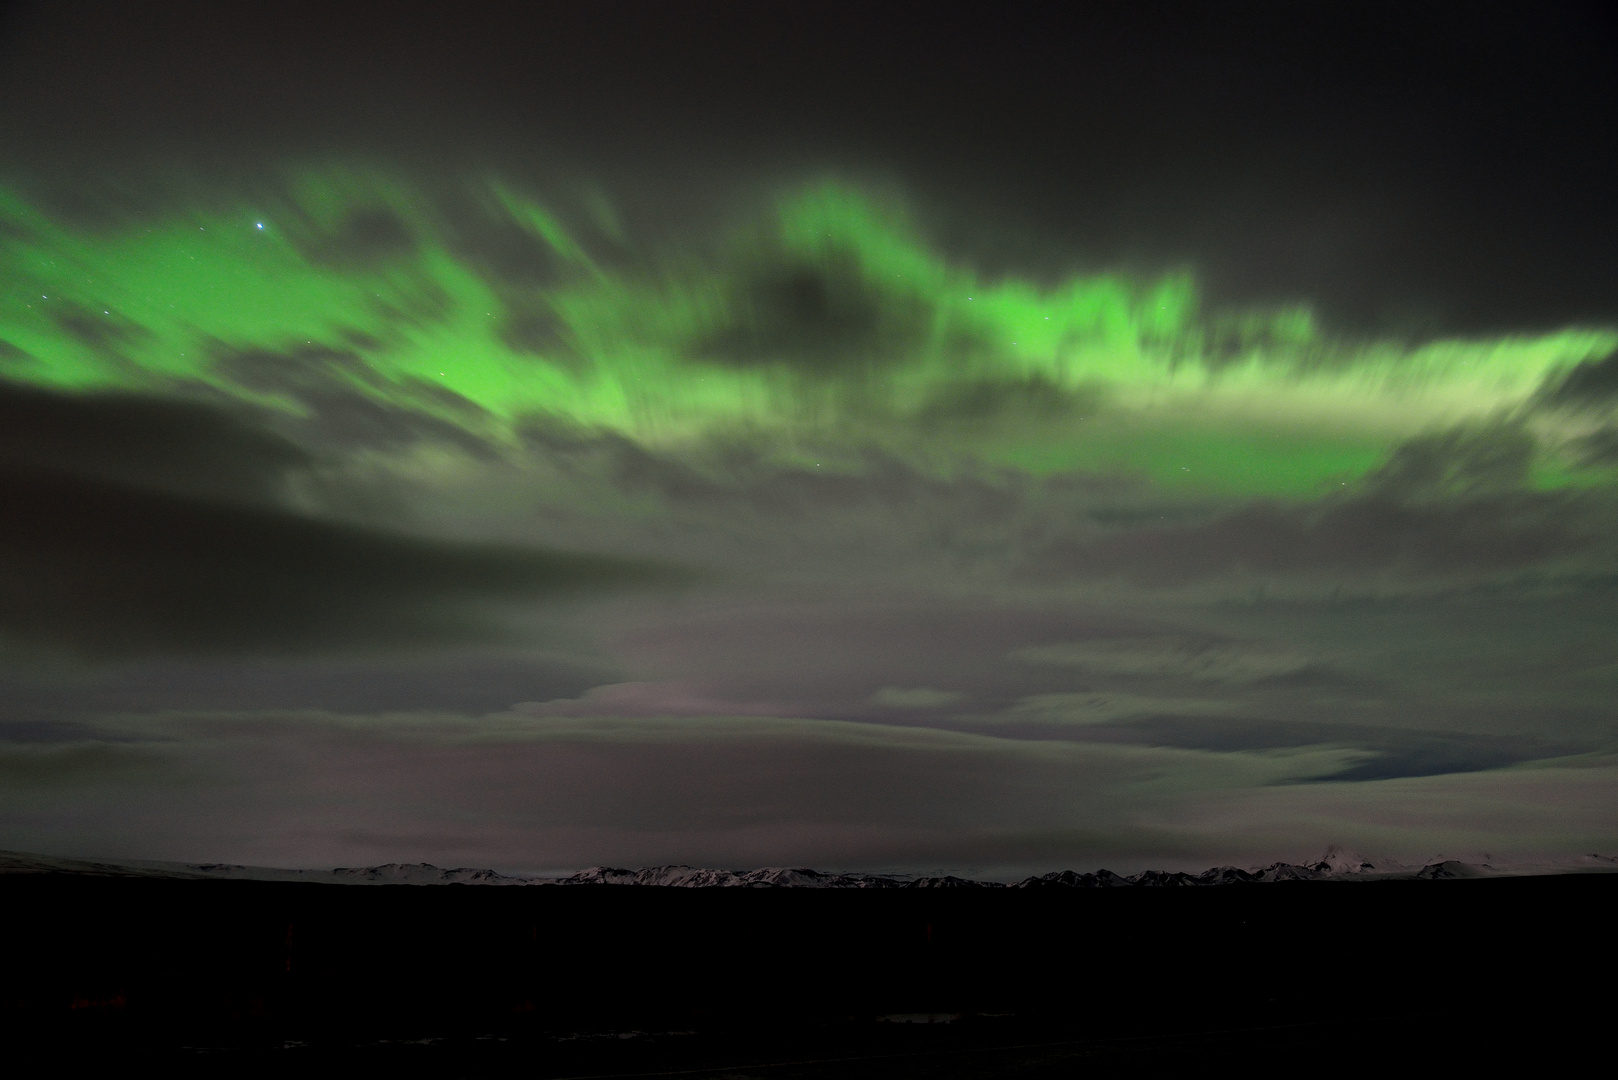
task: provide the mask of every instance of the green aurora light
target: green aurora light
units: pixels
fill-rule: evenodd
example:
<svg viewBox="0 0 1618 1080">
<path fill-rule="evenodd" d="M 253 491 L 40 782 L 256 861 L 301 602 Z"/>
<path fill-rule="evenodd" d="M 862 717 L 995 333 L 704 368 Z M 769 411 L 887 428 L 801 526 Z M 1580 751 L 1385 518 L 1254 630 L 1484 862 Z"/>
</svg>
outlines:
<svg viewBox="0 0 1618 1080">
<path fill-rule="evenodd" d="M 184 212 L 127 217 L 114 228 L 64 224 L 14 194 L 0 193 L 0 377 L 70 391 L 122 390 L 171 395 L 219 394 L 295 416 L 306 407 L 275 365 L 289 357 L 348 391 L 512 447 L 534 422 L 614 432 L 652 446 L 744 435 L 772 439 L 782 455 L 856 468 L 858 448 L 875 447 L 946 471 L 967 460 L 1044 475 L 1076 471 L 1130 471 L 1169 485 L 1237 494 L 1301 497 L 1337 488 L 1379 466 L 1394 446 L 1426 430 L 1519 417 L 1545 388 L 1618 349 L 1618 333 L 1603 328 L 1475 341 L 1342 343 L 1319 330 L 1306 307 L 1236 315 L 1201 311 L 1194 280 L 1184 272 L 1143 284 L 1113 275 L 1076 276 L 1055 284 L 983 278 L 932 251 L 904 214 L 842 184 L 817 185 L 778 199 L 771 214 L 686 249 L 624 260 L 605 207 L 570 224 L 537 199 L 494 181 L 458 193 L 455 214 L 424 188 L 370 173 L 326 171 L 303 174 L 273 195 Z M 1583 468 L 1546 429 L 1534 475 L 1541 487 L 1608 482 L 1607 473 Z"/>
</svg>

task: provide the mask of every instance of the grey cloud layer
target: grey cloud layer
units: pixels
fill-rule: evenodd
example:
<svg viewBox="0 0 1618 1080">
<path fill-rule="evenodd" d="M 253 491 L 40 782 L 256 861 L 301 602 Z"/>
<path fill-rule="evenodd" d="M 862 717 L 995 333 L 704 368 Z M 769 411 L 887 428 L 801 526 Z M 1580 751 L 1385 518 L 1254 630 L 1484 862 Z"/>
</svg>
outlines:
<svg viewBox="0 0 1618 1080">
<path fill-rule="evenodd" d="M 111 397 L 76 403 L 20 390 L 0 406 L 46 418 L 38 451 L 2 441 L 7 517 L 2 630 L 26 654 L 3 673 L 0 768 L 13 786 L 1 820 L 14 847 L 269 862 L 373 862 L 402 857 L 539 869 L 607 862 L 811 863 L 830 866 L 1199 868 L 1224 859 L 1307 858 L 1332 841 L 1425 857 L 1439 850 L 1587 846 L 1618 831 L 1604 788 L 1617 739 L 1610 498 L 1532 489 L 1529 433 L 1510 424 L 1412 439 L 1360 486 L 1315 502 L 1248 501 L 1166 491 L 1129 477 L 1030 478 L 978 466 L 942 471 L 897 453 L 841 448 L 819 469 L 755 437 L 658 449 L 617 436 L 534 423 L 520 449 L 475 446 L 387 415 L 363 421 L 333 404 L 319 441 L 214 408 Z M 283 388 L 328 394 L 331 358 L 287 355 L 261 368 Z M 668 565 L 696 568 L 686 592 L 645 591 Z M 98 663 L 34 671 L 50 646 Z M 410 454 L 435 445 L 439 471 L 415 471 Z M 554 599 L 581 598 L 560 618 Z"/>
<path fill-rule="evenodd" d="M 893 449 L 880 449 L 852 430 L 845 441 L 800 439 L 789 458 L 768 439 L 742 437 L 658 450 L 623 437 L 536 423 L 527 429 L 528 455 L 521 462 L 468 462 L 433 490 L 399 480 L 400 505 L 415 504 L 417 517 L 472 521 L 503 536 L 537 535 L 555 543 L 666 557 L 782 580 L 818 580 L 834 588 L 864 578 L 911 582 L 922 591 L 1058 597 L 1149 590 L 1201 599 L 1244 596 L 1261 586 L 1289 595 L 1452 591 L 1529 579 L 1541 583 L 1618 571 L 1618 502 L 1600 488 L 1541 490 L 1533 485 L 1536 437 L 1518 423 L 1464 427 L 1410 439 L 1380 469 L 1339 493 L 1312 500 L 1254 499 L 1166 489 L 1126 475 L 1032 477 L 961 458 L 946 468 L 898 451 L 906 436 L 890 433 Z"/>
<path fill-rule="evenodd" d="M 677 580 L 673 569 L 617 559 L 486 544 L 443 542 L 312 517 L 281 508 L 285 477 L 307 456 L 240 417 L 204 406 L 112 394 L 79 398 L 0 387 L 0 418 L 14 420 L 14 429 L 0 439 L 0 559 L 0 633 L 11 648 L 112 656 L 281 652 L 500 639 L 510 634 L 493 610 L 509 600 L 535 601 Z"/>
<path fill-rule="evenodd" d="M 1558 852 L 1610 827 L 1611 808 L 1597 795 L 1615 774 L 1610 758 L 1588 758 L 1560 767 L 1346 785 L 1286 785 L 1353 759 L 1332 746 L 1256 753 L 1036 742 L 878 725 L 775 719 L 570 719 L 508 714 L 478 717 L 408 714 L 374 717 L 309 714 L 166 715 L 100 724 L 103 737 L 143 740 L 127 751 L 167 759 L 167 773 L 134 773 L 111 785 L 84 749 L 81 766 L 8 789 L 0 806 L 9 834 L 35 848 L 90 855 L 110 847 L 144 857 L 327 865 L 375 862 L 403 847 L 439 864 L 558 870 L 603 861 L 636 865 L 683 857 L 714 866 L 789 864 L 973 869 L 990 873 L 1059 865 L 1192 865 L 1209 858 L 1252 859 L 1277 850 L 1304 859 L 1334 841 L 1416 860 L 1445 851 L 1530 849 L 1543 844 L 1551 814 L 1562 814 Z"/>
<path fill-rule="evenodd" d="M 143 487 L 174 494 L 256 503 L 272 502 L 284 497 L 287 473 L 312 464 L 311 455 L 295 444 L 253 425 L 241 411 L 171 398 L 123 393 L 73 395 L 0 382 L 0 462 L 9 470 L 36 470 Z"/>
</svg>

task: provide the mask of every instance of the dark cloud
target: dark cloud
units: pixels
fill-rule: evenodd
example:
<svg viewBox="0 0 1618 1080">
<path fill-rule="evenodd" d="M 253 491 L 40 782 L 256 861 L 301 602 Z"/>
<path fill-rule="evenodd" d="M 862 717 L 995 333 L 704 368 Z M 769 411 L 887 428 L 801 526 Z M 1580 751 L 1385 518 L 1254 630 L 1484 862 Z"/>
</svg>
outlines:
<svg viewBox="0 0 1618 1080">
<path fill-rule="evenodd" d="M 734 486 L 722 472 L 710 475 L 677 455 L 655 451 L 617 432 L 585 429 L 544 415 L 529 415 L 519 422 L 516 433 L 537 459 L 577 481 L 614 491 L 651 492 L 672 502 L 708 504 L 735 497 Z"/>
<path fill-rule="evenodd" d="M 1101 406 L 1102 392 L 1100 388 L 1072 389 L 1060 386 L 1047 378 L 1037 375 L 1021 380 L 965 380 L 942 388 L 917 414 L 917 419 L 927 429 L 989 424 L 1007 421 L 1034 421 L 1051 420 L 1081 413 L 1092 413 Z"/>
<path fill-rule="evenodd" d="M 1201 360 L 1215 370 L 1257 355 L 1288 356 L 1301 370 L 1330 365 L 1335 361 L 1340 363 L 1342 354 L 1332 348 L 1332 343 L 1314 336 L 1311 324 L 1300 324 L 1284 309 L 1279 312 L 1220 312 L 1212 315 L 1204 325 L 1201 343 Z"/>
<path fill-rule="evenodd" d="M 1556 382 L 1542 390 L 1540 398 L 1549 404 L 1564 406 L 1606 406 L 1618 398 L 1618 353 L 1599 360 L 1584 361 L 1574 367 Z"/>
<path fill-rule="evenodd" d="M 6 720 L 0 722 L 0 741 L 80 742 L 91 734 L 74 716 L 150 713 L 166 710 L 323 710 L 360 714 L 396 711 L 442 711 L 473 715 L 503 710 L 519 702 L 575 696 L 614 677 L 612 664 L 595 657 L 481 650 L 469 653 L 451 649 L 401 656 L 194 659 L 146 658 L 141 663 L 98 667 L 44 678 L 27 670 L 0 674 L 0 699 L 6 702 Z"/>
<path fill-rule="evenodd" d="M 8 717 L 0 722 L 0 744 L 13 745 L 82 743 L 97 738 L 98 734 L 94 727 L 82 721 L 62 719 L 58 716 L 60 709 L 44 710 L 36 709 L 26 688 L 21 694 L 14 683 L 4 689 Z"/>
<path fill-rule="evenodd" d="M 417 240 L 409 226 L 395 212 L 377 207 L 352 211 L 333 229 L 323 232 L 309 229 L 295 239 L 305 258 L 317 264 L 348 270 L 374 269 L 408 258 L 417 251 Z"/>
<path fill-rule="evenodd" d="M 313 344 L 284 350 L 216 348 L 215 370 L 246 389 L 289 396 L 306 410 L 305 418 L 271 415 L 266 419 L 297 434 L 300 442 L 335 452 L 365 448 L 385 450 L 399 449 L 424 440 L 452 443 L 474 454 L 487 454 L 490 448 L 458 420 L 475 422 L 484 415 L 479 405 L 439 385 L 419 380 L 390 380 L 378 375 L 357 352 Z M 402 404 L 390 399 L 407 398 Z"/>
<path fill-rule="evenodd" d="M 58 648 L 94 655 L 274 653 L 506 637 L 490 609 L 504 603 L 561 597 L 587 591 L 668 580 L 668 573 L 621 561 L 498 547 L 440 543 L 311 519 L 274 510 L 212 502 L 61 474 L 12 470 L 0 474 L 0 492 L 9 510 L 0 526 L 0 630 L 15 648 Z"/>
<path fill-rule="evenodd" d="M 67 301 L 50 304 L 50 315 L 53 322 L 66 336 L 98 352 L 111 356 L 117 356 L 123 346 L 136 342 L 148 334 L 144 329 L 107 310 L 95 310 Z"/>
<path fill-rule="evenodd" d="M 863 449 L 851 461 L 848 447 L 827 446 L 824 466 L 800 460 L 784 462 L 773 456 L 769 444 L 719 440 L 675 453 L 648 447 L 617 433 L 581 429 L 547 417 L 530 416 L 518 431 L 537 458 L 581 483 L 615 491 L 654 494 L 671 509 L 700 514 L 705 522 L 743 528 L 776 520 L 798 540 L 809 540 L 832 519 L 861 513 L 894 541 L 919 526 L 934 538 L 997 523 L 1026 507 L 1034 496 L 1025 477 L 988 469 L 962 469 L 961 474 L 945 479 L 878 449 Z M 907 525 L 895 517 L 908 514 L 916 519 Z M 1072 501 L 1064 491 L 1051 500 Z"/>
<path fill-rule="evenodd" d="M 1419 575 L 1484 574 L 1521 568 L 1597 549 L 1602 543 L 1614 509 L 1600 496 L 1534 490 L 1531 485 L 1536 442 L 1520 425 L 1503 424 L 1454 430 L 1411 439 L 1397 447 L 1386 464 L 1360 482 L 1354 493 L 1307 504 L 1255 501 L 1204 520 L 1128 530 L 1095 539 L 1055 539 L 1029 561 L 1034 572 L 1120 577 L 1147 585 L 1177 585 L 1230 573 L 1360 575 L 1391 571 Z"/>
<path fill-rule="evenodd" d="M 1606 427 L 1574 441 L 1574 448 L 1582 463 L 1588 466 L 1610 466 L 1618 463 L 1618 428 Z"/>
<path fill-rule="evenodd" d="M 46 471 L 219 499 L 268 503 L 281 495 L 287 472 L 310 464 L 310 457 L 295 445 L 258 427 L 246 415 L 196 402 L 123 393 L 71 394 L 0 382 L 0 469 Z"/>
<path fill-rule="evenodd" d="M 545 238 L 514 220 L 510 212 L 486 193 L 457 193 L 443 195 L 438 201 L 437 210 L 442 238 L 452 253 L 476 268 L 494 283 L 509 286 L 533 287 L 555 283 L 566 268 L 566 262 Z"/>
<path fill-rule="evenodd" d="M 166 758 L 148 748 L 125 746 L 99 741 L 57 746 L 0 744 L 0 781 L 11 788 L 50 787 L 74 785 L 116 784 L 120 781 L 162 779 L 173 779 Z"/>
<path fill-rule="evenodd" d="M 535 355 L 576 368 L 582 367 L 582 357 L 572 338 L 571 331 L 542 297 L 509 297 L 503 305 L 497 332 L 502 342 L 515 351 Z"/>
<path fill-rule="evenodd" d="M 1480 771 L 1592 750 L 1591 745 L 1528 735 L 1493 735 L 1400 728 L 1349 723 L 1258 719 L 1224 716 L 1196 717 L 1166 715 L 1064 729 L 1063 736 L 1080 741 L 1112 742 L 1213 751 L 1225 753 L 1329 746 L 1361 752 L 1361 760 L 1325 774 L 1284 780 L 1288 783 L 1313 782 L 1348 782 Z"/>
<path fill-rule="evenodd" d="M 1516 424 L 1503 424 L 1472 428 L 1464 428 L 1410 439 L 1397 447 L 1386 464 L 1367 479 L 1368 488 L 1379 495 L 1410 503 L 1427 503 L 1442 499 L 1466 499 L 1525 491 L 1531 484 L 1531 468 L 1537 447 L 1533 435 Z"/>
<path fill-rule="evenodd" d="M 334 382 L 322 387 L 308 387 L 299 391 L 296 399 L 310 411 L 309 420 L 296 426 L 313 443 L 344 452 L 361 449 L 397 450 L 425 440 L 453 444 L 476 455 L 488 455 L 489 445 L 453 421 L 439 418 L 418 408 L 399 406 Z M 428 400 L 454 396 L 456 406 L 467 406 L 471 403 L 428 383 L 416 381 L 409 388 Z"/>
<path fill-rule="evenodd" d="M 589 711 L 631 708 L 638 710 L 886 719 L 994 709 L 1026 695 L 1074 689 L 1084 678 L 1058 666 L 1007 664 L 1007 654 L 1053 641 L 1108 639 L 1143 631 L 1140 622 L 1126 615 L 1080 607 L 880 600 L 870 598 L 741 604 L 681 613 L 648 613 L 620 631 L 612 646 L 639 679 L 673 680 L 627 684 L 588 703 Z M 929 688 L 949 697 L 928 708 L 895 707 L 888 689 Z"/>
<path fill-rule="evenodd" d="M 731 322 L 693 347 L 694 357 L 744 367 L 779 365 L 807 375 L 827 376 L 879 369 L 912 359 L 926 340 L 932 324 L 928 307 L 918 299 L 881 288 L 870 281 L 851 254 L 839 253 L 820 258 L 784 256 L 761 258 L 754 266 L 742 268 L 730 296 Z"/>
<path fill-rule="evenodd" d="M 1597 540 L 1562 516 L 1566 501 L 1548 496 L 1523 495 L 1515 498 L 1481 499 L 1453 505 L 1413 506 L 1380 496 L 1344 500 L 1321 507 L 1300 508 L 1285 504 L 1255 503 L 1200 525 L 1142 529 L 1094 541 L 1052 545 L 1030 565 L 1039 571 L 1086 576 L 1118 576 L 1148 586 L 1178 585 L 1230 573 L 1360 575 L 1389 570 L 1426 575 L 1486 573 L 1520 568 L 1590 549 Z"/>
<path fill-rule="evenodd" d="M 1017 483 L 970 475 L 948 480 L 934 477 L 893 458 L 873 452 L 865 457 L 859 473 L 847 473 L 839 469 L 759 467 L 746 477 L 737 495 L 747 505 L 785 518 L 812 522 L 817 516 L 854 511 L 876 517 L 915 511 L 929 544 L 947 546 L 954 534 L 969 531 L 973 524 L 998 521 L 1010 515 L 1027 496 Z"/>
<path fill-rule="evenodd" d="M 276 510 L 291 476 L 314 463 L 308 452 L 257 424 L 245 411 L 194 401 L 121 393 L 71 394 L 0 383 L 0 484 L 9 505 L 0 540 L 7 557 L 0 626 L 13 645 L 58 647 L 93 653 L 230 652 L 430 639 L 446 634 L 457 616 L 430 614 L 426 606 L 515 589 L 513 595 L 532 596 L 614 577 L 614 563 L 487 549 L 443 547 L 325 524 Z M 240 365 L 263 377 L 272 370 L 323 409 L 316 422 L 350 443 L 395 443 L 423 435 L 433 422 L 412 412 L 395 413 L 353 390 L 337 391 L 340 364 L 359 365 L 352 355 L 239 356 Z M 403 620 L 388 629 L 390 612 Z"/>
</svg>

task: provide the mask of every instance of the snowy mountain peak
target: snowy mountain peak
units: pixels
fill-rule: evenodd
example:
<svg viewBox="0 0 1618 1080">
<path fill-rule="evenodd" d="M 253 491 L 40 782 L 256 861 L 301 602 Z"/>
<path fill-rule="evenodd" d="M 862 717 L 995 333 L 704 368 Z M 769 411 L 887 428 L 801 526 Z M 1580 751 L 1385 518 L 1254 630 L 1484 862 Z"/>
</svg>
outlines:
<svg viewBox="0 0 1618 1080">
<path fill-rule="evenodd" d="M 1373 860 L 1357 852 L 1342 848 L 1337 845 L 1330 845 L 1319 861 L 1315 864 L 1314 868 L 1336 874 L 1375 872 L 1379 868 Z M 1392 869 L 1395 867 L 1384 867 L 1384 869 Z"/>
</svg>

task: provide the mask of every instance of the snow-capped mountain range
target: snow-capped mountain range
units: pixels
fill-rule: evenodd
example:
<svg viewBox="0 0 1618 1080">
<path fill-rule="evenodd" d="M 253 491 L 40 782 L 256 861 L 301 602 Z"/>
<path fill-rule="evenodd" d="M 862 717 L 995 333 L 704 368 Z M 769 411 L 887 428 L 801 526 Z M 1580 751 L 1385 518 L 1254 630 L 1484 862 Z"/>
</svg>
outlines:
<svg viewBox="0 0 1618 1080">
<path fill-rule="evenodd" d="M 611 886 L 642 886 L 688 888 L 742 888 L 875 889 L 924 888 L 1037 889 L 1212 886 L 1324 880 L 1451 879 L 1618 871 L 1618 857 L 1597 855 L 1542 862 L 1470 862 L 1448 858 L 1412 865 L 1383 859 L 1374 860 L 1333 848 L 1318 860 L 1307 864 L 1276 863 L 1262 868 L 1215 867 L 1197 874 L 1151 870 L 1125 877 L 1104 869 L 1092 872 L 1059 871 L 1008 882 L 957 877 L 862 873 L 829 873 L 806 868 L 769 867 L 740 872 L 672 864 L 635 870 L 598 866 L 566 876 L 509 875 L 486 869 L 442 868 L 426 863 L 392 863 L 360 868 L 288 869 L 213 863 L 101 862 L 14 852 L 0 852 L 0 874 L 72 874 L 85 876 L 306 882 L 357 885 Z"/>
</svg>

